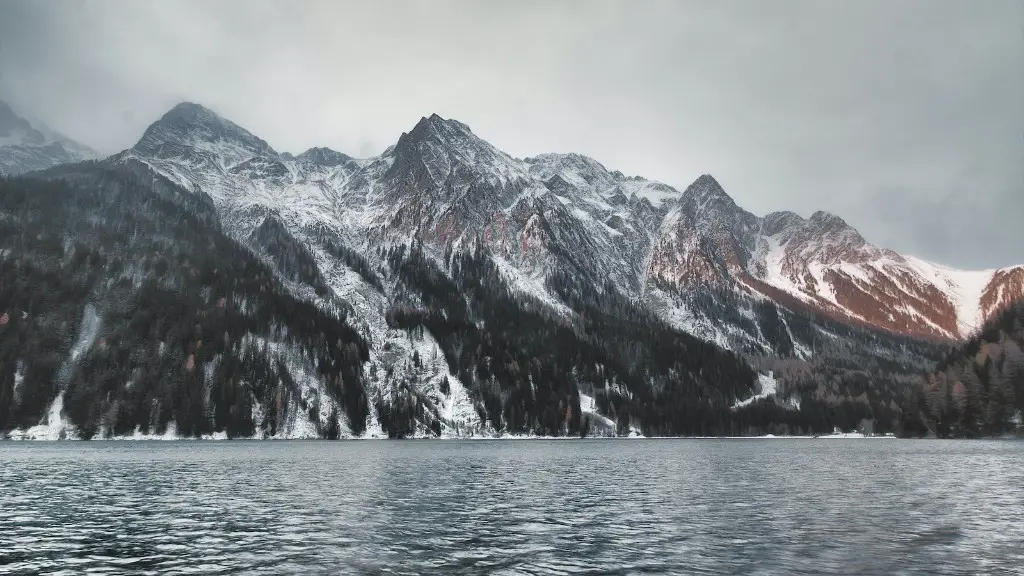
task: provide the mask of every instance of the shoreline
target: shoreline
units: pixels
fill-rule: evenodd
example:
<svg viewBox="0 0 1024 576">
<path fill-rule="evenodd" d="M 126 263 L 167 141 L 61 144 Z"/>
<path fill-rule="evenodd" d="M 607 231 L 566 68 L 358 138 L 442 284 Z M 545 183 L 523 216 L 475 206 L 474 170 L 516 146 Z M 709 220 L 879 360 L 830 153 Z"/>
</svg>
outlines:
<svg viewBox="0 0 1024 576">
<path fill-rule="evenodd" d="M 1 436 L 0 442 L 169 442 L 284 442 L 307 441 L 339 442 L 350 441 L 546 441 L 625 440 L 797 440 L 820 439 L 870 440 L 885 439 L 919 439 L 917 438 L 901 438 L 894 435 L 866 435 L 858 433 L 842 433 L 825 435 L 775 435 L 751 436 L 645 436 L 638 435 L 622 436 L 589 436 L 585 437 L 569 436 L 515 436 L 511 435 L 497 436 L 419 436 L 400 438 L 393 438 L 374 436 L 358 436 L 331 440 L 323 438 L 256 438 L 230 438 L 218 435 L 199 437 L 160 436 L 154 435 L 120 436 L 90 439 L 86 440 L 74 437 L 56 438 L 46 438 Z"/>
</svg>

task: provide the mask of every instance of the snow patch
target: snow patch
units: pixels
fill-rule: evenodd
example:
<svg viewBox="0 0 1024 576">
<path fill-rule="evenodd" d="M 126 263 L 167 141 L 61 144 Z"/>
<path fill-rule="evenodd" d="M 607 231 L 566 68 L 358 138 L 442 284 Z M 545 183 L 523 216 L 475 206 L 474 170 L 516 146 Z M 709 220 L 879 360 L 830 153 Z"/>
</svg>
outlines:
<svg viewBox="0 0 1024 576">
<path fill-rule="evenodd" d="M 597 423 L 606 429 L 616 431 L 617 425 L 615 421 L 599 413 L 597 407 L 595 398 L 589 395 L 580 392 L 579 397 L 581 414 L 590 418 L 592 422 L 592 433 L 593 431 L 593 423 Z"/>
<path fill-rule="evenodd" d="M 17 440 L 54 440 L 77 439 L 77 429 L 66 417 L 63 411 L 64 392 L 62 390 L 53 401 L 38 425 L 23 430 L 17 429 L 9 432 L 9 438 Z"/>
<path fill-rule="evenodd" d="M 837 427 L 832 434 L 816 436 L 815 438 L 822 439 L 859 439 L 868 437 L 864 434 L 859 432 L 841 432 Z"/>
<path fill-rule="evenodd" d="M 904 256 L 905 260 L 911 269 L 945 293 L 955 307 L 961 336 L 979 329 L 983 322 L 980 302 L 985 290 L 996 271 L 995 269 L 973 271 L 953 269 L 912 256 Z"/>
<path fill-rule="evenodd" d="M 99 333 L 101 325 L 101 318 L 93 304 L 87 304 L 84 309 L 83 317 L 78 335 L 76 341 L 71 350 L 70 357 L 70 362 L 75 363 L 94 343 Z"/>
<path fill-rule="evenodd" d="M 736 402 L 732 407 L 737 408 L 749 405 L 756 401 L 767 398 L 776 394 L 777 390 L 777 382 L 774 377 L 773 372 L 769 371 L 768 375 L 759 374 L 758 378 L 759 388 L 759 392 L 753 396 L 745 400 Z"/>
</svg>

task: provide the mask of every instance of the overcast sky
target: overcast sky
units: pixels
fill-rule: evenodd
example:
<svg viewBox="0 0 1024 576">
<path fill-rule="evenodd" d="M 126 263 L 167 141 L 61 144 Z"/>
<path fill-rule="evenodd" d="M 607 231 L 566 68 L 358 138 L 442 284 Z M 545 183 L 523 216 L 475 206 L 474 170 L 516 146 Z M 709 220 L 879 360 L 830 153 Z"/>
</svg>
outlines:
<svg viewBox="0 0 1024 576">
<path fill-rule="evenodd" d="M 788 208 L 805 216 L 820 208 L 839 214 L 876 244 L 960 267 L 992 267 L 1024 262 L 1024 1 L 845 1 L 608 2 L 444 1 L 156 2 L 111 0 L 47 2 L 0 0 L 0 100 L 105 153 L 131 147 L 148 125 L 179 100 L 200 102 L 259 135 L 278 150 L 296 153 L 319 144 L 361 157 L 377 154 L 430 112 L 461 120 L 488 141 L 519 158 L 544 152 L 578 152 L 594 157 L 609 168 L 660 180 L 682 189 L 702 173 L 712 173 L 740 205 L 759 215 Z"/>
</svg>

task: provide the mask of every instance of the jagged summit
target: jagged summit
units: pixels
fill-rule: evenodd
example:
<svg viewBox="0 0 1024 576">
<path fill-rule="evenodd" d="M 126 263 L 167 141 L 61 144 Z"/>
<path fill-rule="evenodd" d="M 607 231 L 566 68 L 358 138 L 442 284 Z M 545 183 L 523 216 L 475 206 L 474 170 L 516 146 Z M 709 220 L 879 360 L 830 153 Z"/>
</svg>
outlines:
<svg viewBox="0 0 1024 576">
<path fill-rule="evenodd" d="M 425 147 L 461 148 L 475 138 L 470 130 L 459 122 L 446 120 L 435 113 L 428 117 L 422 117 L 409 132 L 403 132 L 394 146 L 384 153 L 400 158 Z"/>
<path fill-rule="evenodd" d="M 844 219 L 827 211 L 819 210 L 811 214 L 810 221 L 825 225 L 832 225 L 844 227 L 848 227 L 849 226 Z"/>
<path fill-rule="evenodd" d="M 545 180 L 558 173 L 575 175 L 585 181 L 592 183 L 599 180 L 608 180 L 612 181 L 626 179 L 619 173 L 610 172 L 602 163 L 591 157 L 576 153 L 544 153 L 532 157 L 524 158 L 524 162 L 530 165 L 530 170 Z"/>
<path fill-rule="evenodd" d="M 399 140 L 399 146 L 403 140 L 415 142 L 431 141 L 447 145 L 460 145 L 462 141 L 479 140 L 467 125 L 456 120 L 445 119 L 435 113 L 427 117 L 422 117 L 408 133 L 403 133 Z"/>
<path fill-rule="evenodd" d="M 468 126 L 456 120 L 445 119 L 436 114 L 421 119 L 410 132 L 402 134 L 394 148 L 385 153 L 394 160 L 387 174 L 389 178 L 401 178 L 407 181 L 432 182 L 434 187 L 467 186 L 472 182 L 501 181 L 506 182 L 526 178 L 526 167 L 521 163 L 474 134 Z"/>
<path fill-rule="evenodd" d="M 726 206 L 735 207 L 736 205 L 732 198 L 726 193 L 721 185 L 714 177 L 709 174 L 702 174 L 689 186 L 684 191 L 681 197 L 682 204 L 695 204 L 700 210 L 712 203 Z"/>
<path fill-rule="evenodd" d="M 160 157 L 179 156 L 189 148 L 217 152 L 231 163 L 242 161 L 254 156 L 277 156 L 276 152 L 264 141 L 243 128 L 201 105 L 190 102 L 183 102 L 174 106 L 157 121 L 149 126 L 134 148 L 137 152 Z"/>
<path fill-rule="evenodd" d="M 636 176 L 627 176 L 618 170 L 610 170 L 600 162 L 591 157 L 576 153 L 544 153 L 534 156 L 525 158 L 522 162 L 529 166 L 530 174 L 547 183 L 548 187 L 560 194 L 565 192 L 563 186 L 570 186 L 587 196 L 592 192 L 613 203 L 629 202 L 631 198 L 641 201 L 645 201 L 652 207 L 662 206 L 664 202 L 671 202 L 679 198 L 680 194 L 677 190 L 665 184 Z"/>
<path fill-rule="evenodd" d="M 762 220 L 762 231 L 765 235 L 777 237 L 778 241 L 784 243 L 796 239 L 803 245 L 803 249 L 818 253 L 823 251 L 833 256 L 825 259 L 822 253 L 816 254 L 821 259 L 835 261 L 843 257 L 859 260 L 863 255 L 854 256 L 855 252 L 860 251 L 875 257 L 882 251 L 867 242 L 857 230 L 840 217 L 826 211 L 818 210 L 807 219 L 788 211 L 771 213 Z"/>
<path fill-rule="evenodd" d="M 181 102 L 170 109 L 163 117 L 163 119 L 181 119 L 187 121 L 200 123 L 209 122 L 226 122 L 223 118 L 211 110 L 199 104 L 191 102 Z"/>
<path fill-rule="evenodd" d="M 690 185 L 679 198 L 678 207 L 693 227 L 703 235 L 716 237 L 719 244 L 726 243 L 725 237 L 732 237 L 727 243 L 736 243 L 729 251 L 745 252 L 750 243 L 747 237 L 759 228 L 759 219 L 737 205 L 715 178 L 708 174 L 703 174 Z M 736 263 L 746 258 L 738 256 L 727 258 Z"/>
<path fill-rule="evenodd" d="M 604 165 L 592 158 L 584 155 L 573 153 L 545 153 L 533 157 L 529 157 L 523 160 L 529 167 L 530 173 L 544 181 L 551 182 L 563 181 L 578 188 L 591 187 L 599 189 L 606 189 L 614 186 L 619 179 L 606 169 Z"/>
<path fill-rule="evenodd" d="M 833 241 L 840 240 L 844 241 L 851 246 L 863 246 L 868 244 L 856 229 L 840 217 L 827 211 L 820 210 L 815 212 L 807 219 L 791 211 L 781 211 L 768 214 L 762 220 L 762 232 L 768 236 L 779 236 L 783 241 L 797 234 L 810 238 L 815 238 L 822 241 L 829 240 Z"/>
<path fill-rule="evenodd" d="M 353 161 L 353 158 L 345 154 L 326 147 L 313 147 L 296 156 L 297 159 L 314 163 L 322 166 L 331 167 L 342 165 Z"/>
<path fill-rule="evenodd" d="M 604 165 L 592 157 L 581 154 L 569 152 L 571 153 L 543 153 L 536 156 L 524 159 L 525 162 L 532 164 L 559 164 L 564 167 L 573 167 L 579 169 L 589 169 L 603 171 L 608 171 Z"/>
<path fill-rule="evenodd" d="M 772 236 L 786 229 L 802 225 L 805 219 L 795 212 L 789 211 L 778 211 L 767 214 L 762 220 L 762 231 L 764 235 Z"/>
<path fill-rule="evenodd" d="M 454 128 L 467 133 L 473 133 L 469 126 L 455 119 L 446 119 L 435 113 L 433 113 L 428 117 L 422 118 L 419 124 L 421 124 L 425 122 L 435 127 Z"/>
</svg>

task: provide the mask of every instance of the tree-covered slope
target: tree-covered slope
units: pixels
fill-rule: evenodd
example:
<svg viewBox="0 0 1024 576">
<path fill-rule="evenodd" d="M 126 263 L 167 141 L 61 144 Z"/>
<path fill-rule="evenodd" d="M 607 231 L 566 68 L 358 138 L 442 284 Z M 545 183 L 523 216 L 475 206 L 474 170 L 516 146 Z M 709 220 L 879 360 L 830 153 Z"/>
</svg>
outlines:
<svg viewBox="0 0 1024 576">
<path fill-rule="evenodd" d="M 1024 301 L 1019 301 L 985 324 L 975 336 L 948 354 L 939 364 L 936 370 L 918 381 L 914 388 L 914 402 L 920 422 L 916 432 L 920 434 L 930 433 L 942 437 L 967 437 L 1000 435 L 1012 432 L 1021 426 L 1021 415 L 1024 411 Z"/>
<path fill-rule="evenodd" d="M 294 298 L 262 260 L 221 233 L 216 214 L 205 197 L 185 192 L 141 165 L 112 168 L 96 162 L 58 169 L 41 177 L 0 180 L 0 430 L 25 429 L 40 424 L 56 426 L 47 410 L 58 398 L 64 416 L 83 438 L 99 434 L 163 433 L 170 427 L 180 435 L 225 433 L 231 436 L 336 435 L 347 427 L 356 434 L 365 427 L 368 405 L 361 372 L 368 345 L 346 322 L 341 304 L 329 310 Z"/>
</svg>

